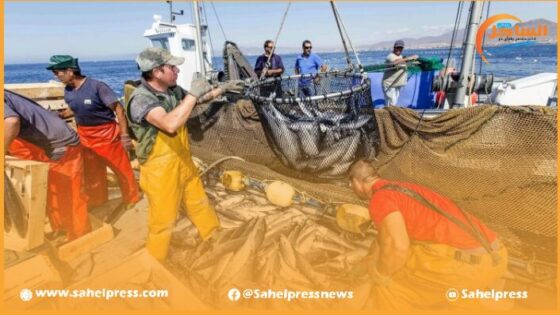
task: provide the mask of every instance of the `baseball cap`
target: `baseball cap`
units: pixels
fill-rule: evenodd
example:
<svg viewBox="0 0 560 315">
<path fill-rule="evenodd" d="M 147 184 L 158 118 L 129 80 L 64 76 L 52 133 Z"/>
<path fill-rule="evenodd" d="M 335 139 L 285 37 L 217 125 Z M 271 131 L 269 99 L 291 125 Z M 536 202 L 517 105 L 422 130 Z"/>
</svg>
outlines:
<svg viewBox="0 0 560 315">
<path fill-rule="evenodd" d="M 404 49 L 404 41 L 402 40 L 397 40 L 396 42 L 395 40 L 394 47 L 403 47 Z"/>
<path fill-rule="evenodd" d="M 186 58 L 174 56 L 167 50 L 160 47 L 151 47 L 147 48 L 140 53 L 136 59 L 136 61 L 141 71 L 144 72 L 148 71 L 165 64 L 178 66 L 184 63 L 185 59 Z"/>
</svg>

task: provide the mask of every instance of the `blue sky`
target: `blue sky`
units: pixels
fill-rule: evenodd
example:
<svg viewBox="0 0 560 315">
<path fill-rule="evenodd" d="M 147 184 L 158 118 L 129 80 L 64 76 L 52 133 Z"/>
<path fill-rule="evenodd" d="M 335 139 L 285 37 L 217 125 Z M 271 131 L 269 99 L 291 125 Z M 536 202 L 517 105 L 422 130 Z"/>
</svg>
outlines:
<svg viewBox="0 0 560 315">
<path fill-rule="evenodd" d="M 147 2 L 5 2 L 5 63 L 21 63 L 46 62 L 51 54 L 69 54 L 77 56 L 82 60 L 128 59 L 148 45 L 142 34 L 150 26 L 156 13 L 168 20 L 168 6 L 163 0 Z M 451 29 L 455 18 L 457 3 L 446 1 L 420 2 L 346 2 L 338 1 L 337 5 L 355 46 L 366 45 L 385 40 L 392 40 L 404 37 L 418 37 L 440 34 Z M 228 38 L 242 47 L 260 47 L 265 39 L 275 37 L 287 2 L 256 2 L 215 2 L 214 4 Z M 293 1 L 278 44 L 279 52 L 300 46 L 302 39 L 312 39 L 315 50 L 330 50 L 342 47 L 333 16 L 328 2 L 307 2 Z M 524 20 L 539 18 L 557 21 L 557 5 L 555 1 L 528 2 L 502 2 L 494 1 L 491 5 L 491 14 L 510 13 Z M 221 47 L 224 40 L 210 4 L 205 4 L 215 50 Z M 177 23 L 191 23 L 191 4 L 186 1 L 175 1 L 173 10 L 185 9 L 185 16 L 177 18 Z"/>
</svg>

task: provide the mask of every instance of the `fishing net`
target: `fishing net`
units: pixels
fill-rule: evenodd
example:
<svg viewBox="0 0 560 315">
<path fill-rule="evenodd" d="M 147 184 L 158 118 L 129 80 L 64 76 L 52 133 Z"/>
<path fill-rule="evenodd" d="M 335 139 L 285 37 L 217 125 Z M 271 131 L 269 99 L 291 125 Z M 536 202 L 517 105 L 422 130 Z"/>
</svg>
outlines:
<svg viewBox="0 0 560 315">
<path fill-rule="evenodd" d="M 381 175 L 390 179 L 419 183 L 450 197 L 464 209 L 474 214 L 498 233 L 505 241 L 511 255 L 515 257 L 555 262 L 557 223 L 556 202 L 557 176 L 556 167 L 557 111 L 551 108 L 535 107 L 478 106 L 469 108 L 450 110 L 434 118 L 427 119 L 421 112 L 395 107 L 372 110 L 360 109 L 374 118 L 374 128 L 366 136 L 375 155 L 374 161 L 380 168 Z M 361 203 L 348 188 L 345 180 L 318 180 L 311 175 L 286 166 L 280 159 L 273 142 L 267 141 L 269 129 L 266 115 L 261 122 L 251 102 L 244 100 L 235 104 L 215 103 L 196 106 L 189 124 L 193 154 L 209 162 L 231 155 L 243 156 L 248 162 L 229 161 L 224 163 L 224 168 L 234 168 L 261 179 L 279 179 L 290 183 L 300 190 L 325 201 Z M 275 104 L 274 108 L 283 112 L 288 109 Z M 270 107 L 270 102 L 261 105 Z"/>
<path fill-rule="evenodd" d="M 431 119 L 424 119 L 420 113 L 395 107 L 375 112 L 379 134 L 379 152 L 374 163 L 378 166 L 383 177 L 423 184 L 451 198 L 464 209 L 473 213 L 493 228 L 508 243 L 510 252 L 513 256 L 529 258 L 536 257 L 548 261 L 556 261 L 557 217 L 557 164 L 556 146 L 557 136 L 557 111 L 551 108 L 537 107 L 513 107 L 481 106 L 450 111 Z"/>
<path fill-rule="evenodd" d="M 271 148 L 283 165 L 314 181 L 325 179 L 342 178 L 351 163 L 357 158 L 374 156 L 373 146 L 374 140 L 372 136 L 375 125 L 373 116 L 360 109 L 371 105 L 371 95 L 368 80 L 359 75 L 346 72 L 331 72 L 314 75 L 297 75 L 260 81 L 249 88 L 248 92 L 255 105 L 268 142 Z"/>
<path fill-rule="evenodd" d="M 418 73 L 422 71 L 436 71 L 440 70 L 444 68 L 443 60 L 440 58 L 423 58 L 421 57 L 416 60 L 412 62 L 407 62 L 407 72 L 410 74 Z M 364 71 L 369 72 L 383 72 L 387 69 L 393 67 L 387 64 L 377 64 L 373 65 L 364 66 Z"/>
<path fill-rule="evenodd" d="M 249 78 L 257 79 L 257 76 L 247 59 L 242 53 L 234 42 L 226 41 L 224 45 L 223 54 L 224 69 L 225 77 L 229 80 L 243 80 Z"/>
</svg>

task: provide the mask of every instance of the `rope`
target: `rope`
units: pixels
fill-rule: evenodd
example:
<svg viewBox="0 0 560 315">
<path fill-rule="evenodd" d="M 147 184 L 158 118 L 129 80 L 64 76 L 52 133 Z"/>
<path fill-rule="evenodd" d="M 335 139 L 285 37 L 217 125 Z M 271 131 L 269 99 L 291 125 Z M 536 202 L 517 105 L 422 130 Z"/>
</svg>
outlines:
<svg viewBox="0 0 560 315">
<path fill-rule="evenodd" d="M 214 49 L 213 42 L 209 27 L 207 27 L 207 30 L 210 43 L 211 54 L 213 57 L 215 49 L 214 51 Z M 205 6 L 204 1 L 201 1 L 202 6 L 203 10 L 204 17 L 206 24 L 210 23 L 208 21 L 206 9 L 206 4 Z M 208 61 L 212 69 L 213 67 L 213 62 L 208 60 L 206 60 Z"/>
<path fill-rule="evenodd" d="M 213 11 L 215 15 L 220 29 L 222 33 L 225 40 L 228 41 L 228 39 L 222 26 L 221 21 L 218 15 L 214 5 L 213 1 L 210 1 L 210 2 L 212 6 Z"/>
<path fill-rule="evenodd" d="M 340 21 L 340 23 L 342 27 L 342 29 L 347 39 L 351 49 L 357 61 L 358 66 L 360 70 L 360 72 L 364 72 L 363 67 L 358 55 L 351 41 L 350 36 L 349 36 L 344 23 L 338 10 L 336 6 L 334 7 L 336 14 L 337 14 Z"/>
<path fill-rule="evenodd" d="M 463 6 L 463 1 L 459 1 L 456 16 L 453 29 L 451 41 L 449 49 L 445 66 L 444 70 L 444 74 L 446 72 L 449 67 L 449 65 L 452 53 L 454 49 L 455 43 L 456 38 L 462 14 Z M 441 106 L 438 103 L 438 109 L 442 106 L 444 106 L 445 102 L 445 98 L 441 104 Z M 456 67 L 458 65 L 455 65 L 455 69 Z"/>
<path fill-rule="evenodd" d="M 210 46 L 211 52 L 209 55 L 214 55 L 214 49 L 213 42 L 209 27 L 207 27 L 206 30 L 207 30 L 208 36 L 210 42 Z M 206 25 L 208 25 L 209 22 L 208 21 L 206 10 L 206 6 L 203 1 L 201 1 L 203 12 L 203 14 Z M 207 60 L 209 59 L 205 56 L 204 58 L 208 64 L 211 70 L 212 68 L 213 70 L 213 60 Z"/>
<path fill-rule="evenodd" d="M 344 36 L 343 31 L 342 31 L 337 10 L 333 0 L 330 1 L 330 2 L 333 12 L 337 26 L 345 52 L 347 64 L 348 64 L 349 68 L 352 68 L 352 64 Z"/>
<path fill-rule="evenodd" d="M 454 25 L 451 41 L 450 47 L 448 53 L 445 69 L 449 68 L 449 64 L 452 52 L 454 49 L 455 42 L 458 29 L 458 27 L 462 13 L 463 7 L 463 3 L 461 0 L 458 5 L 457 12 Z"/>
<path fill-rule="evenodd" d="M 262 71 L 259 79 L 263 79 L 268 69 L 268 66 L 277 46 L 277 42 L 280 34 L 285 22 L 287 15 L 288 12 L 291 5 L 291 1 L 289 1 L 282 18 L 280 26 L 275 37 L 274 44 L 273 48 L 270 55 L 268 56 L 267 61 L 265 64 L 265 66 Z"/>
<path fill-rule="evenodd" d="M 219 164 L 227 160 L 233 159 L 238 160 L 244 162 L 246 162 L 246 160 L 240 157 L 236 156 L 226 156 L 216 161 L 211 164 L 202 172 L 201 172 L 199 176 L 201 177 L 205 174 L 210 170 Z"/>
</svg>

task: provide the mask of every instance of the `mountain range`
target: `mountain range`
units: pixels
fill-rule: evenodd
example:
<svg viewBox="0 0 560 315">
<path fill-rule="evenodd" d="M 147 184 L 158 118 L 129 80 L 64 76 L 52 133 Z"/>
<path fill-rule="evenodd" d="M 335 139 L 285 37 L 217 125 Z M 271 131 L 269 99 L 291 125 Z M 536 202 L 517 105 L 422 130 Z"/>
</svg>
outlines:
<svg viewBox="0 0 560 315">
<path fill-rule="evenodd" d="M 404 40 L 407 49 L 421 49 L 444 48 L 449 48 L 451 41 L 453 32 L 449 31 L 440 35 L 411 38 L 398 38 Z M 557 41 L 557 23 L 546 19 L 533 19 L 525 22 L 514 24 L 514 26 L 518 24 L 522 27 L 537 27 L 537 25 L 546 25 L 548 30 L 547 36 L 537 37 L 537 42 L 543 44 L 555 44 Z M 391 50 L 393 46 L 394 42 L 397 38 L 379 42 L 368 45 L 357 45 L 356 49 L 360 51 L 368 51 Z M 297 53 L 301 52 L 300 46 L 288 46 L 280 44 L 278 53 L 282 54 Z M 258 55 L 262 54 L 262 47 L 246 47 L 241 45 L 240 48 L 243 53 L 247 55 Z M 343 52 L 341 45 L 331 47 L 317 47 L 314 52 Z M 454 47 L 461 47 L 465 36 L 465 29 L 459 29 L 457 32 Z M 488 35 L 484 46 L 498 46 L 504 44 L 511 44 L 511 42 L 504 42 L 497 39 L 490 40 Z M 487 34 L 490 34 L 491 30 L 487 30 Z M 217 54 L 222 55 L 220 50 Z"/>
<path fill-rule="evenodd" d="M 437 36 L 430 36 L 415 38 L 401 38 L 405 41 L 406 48 L 415 49 L 424 49 L 450 47 L 453 31 L 450 31 Z M 514 24 L 523 27 L 537 27 L 537 25 L 546 25 L 548 30 L 547 36 L 537 37 L 537 42 L 552 44 L 557 42 L 557 23 L 555 22 L 544 19 L 536 19 L 528 21 Z M 370 45 L 360 46 L 358 50 L 391 50 L 395 40 L 383 41 Z M 489 35 L 492 30 L 487 30 L 487 39 L 485 42 L 485 46 L 498 46 L 509 42 L 498 41 L 498 39 L 489 40 Z M 457 32 L 454 46 L 458 47 L 462 46 L 462 42 L 465 35 L 465 29 L 461 29 Z"/>
</svg>

